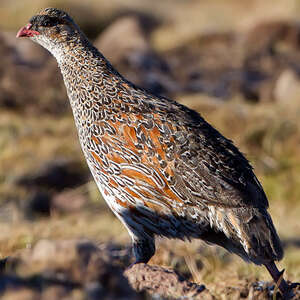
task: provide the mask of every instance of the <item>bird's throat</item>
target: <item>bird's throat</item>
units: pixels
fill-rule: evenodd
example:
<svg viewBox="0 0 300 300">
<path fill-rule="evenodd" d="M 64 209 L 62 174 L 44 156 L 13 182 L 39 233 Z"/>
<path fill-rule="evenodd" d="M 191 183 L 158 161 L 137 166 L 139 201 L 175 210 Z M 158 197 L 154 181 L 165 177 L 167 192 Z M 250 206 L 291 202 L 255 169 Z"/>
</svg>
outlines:
<svg viewBox="0 0 300 300">
<path fill-rule="evenodd" d="M 78 44 L 76 47 L 70 47 L 66 51 L 59 53 L 60 57 L 58 63 L 61 70 L 67 91 L 68 96 L 72 107 L 76 123 L 93 122 L 95 118 L 99 118 L 99 113 L 93 113 L 96 111 L 100 111 L 107 107 L 109 104 L 105 103 L 106 96 L 110 91 L 111 88 L 113 90 L 117 87 L 114 87 L 115 83 L 121 79 L 114 69 L 99 51 L 91 45 L 83 45 L 79 48 Z"/>
</svg>

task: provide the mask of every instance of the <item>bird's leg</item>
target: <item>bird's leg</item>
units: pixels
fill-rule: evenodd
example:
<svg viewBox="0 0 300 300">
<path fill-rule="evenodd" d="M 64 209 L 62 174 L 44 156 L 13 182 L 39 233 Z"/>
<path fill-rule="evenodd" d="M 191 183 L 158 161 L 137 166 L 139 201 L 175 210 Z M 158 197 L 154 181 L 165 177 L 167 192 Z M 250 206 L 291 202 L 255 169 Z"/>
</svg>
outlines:
<svg viewBox="0 0 300 300">
<path fill-rule="evenodd" d="M 154 238 L 150 238 L 144 239 L 146 238 L 141 238 L 137 239 L 136 236 L 133 240 L 133 252 L 136 259 L 135 263 L 133 264 L 140 263 L 147 263 L 155 253 L 155 242 Z"/>
<path fill-rule="evenodd" d="M 284 270 L 283 270 L 280 272 L 276 266 L 274 262 L 269 262 L 271 263 L 266 263 L 265 266 L 275 282 L 278 286 L 281 293 L 284 299 L 291 299 L 293 296 L 292 288 L 294 287 L 293 284 L 289 286 L 283 277 Z"/>
</svg>

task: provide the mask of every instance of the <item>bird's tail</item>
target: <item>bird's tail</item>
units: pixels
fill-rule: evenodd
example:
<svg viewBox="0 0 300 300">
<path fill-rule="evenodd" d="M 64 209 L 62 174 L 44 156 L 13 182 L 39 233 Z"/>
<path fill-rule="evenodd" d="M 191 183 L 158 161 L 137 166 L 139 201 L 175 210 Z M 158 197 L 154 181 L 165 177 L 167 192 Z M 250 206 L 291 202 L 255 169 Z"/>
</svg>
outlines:
<svg viewBox="0 0 300 300">
<path fill-rule="evenodd" d="M 265 264 L 272 261 L 276 261 L 282 259 L 283 255 L 283 251 L 281 243 L 271 218 L 266 209 L 262 208 L 237 208 L 223 209 L 222 214 L 218 213 L 216 215 L 222 215 L 222 218 L 213 218 L 218 221 L 217 224 L 212 224 L 215 229 L 215 234 L 205 234 L 201 237 L 208 242 L 215 243 L 240 256 L 246 261 L 250 261 L 258 265 Z"/>
<path fill-rule="evenodd" d="M 283 251 L 281 243 L 271 218 L 266 209 L 253 208 L 249 209 L 238 208 L 231 211 L 228 216 L 231 220 L 230 224 L 231 228 L 231 232 L 235 230 L 235 236 L 237 236 L 239 241 L 247 255 L 246 258 L 256 264 L 264 264 L 273 261 L 281 260 L 283 256 Z"/>
</svg>

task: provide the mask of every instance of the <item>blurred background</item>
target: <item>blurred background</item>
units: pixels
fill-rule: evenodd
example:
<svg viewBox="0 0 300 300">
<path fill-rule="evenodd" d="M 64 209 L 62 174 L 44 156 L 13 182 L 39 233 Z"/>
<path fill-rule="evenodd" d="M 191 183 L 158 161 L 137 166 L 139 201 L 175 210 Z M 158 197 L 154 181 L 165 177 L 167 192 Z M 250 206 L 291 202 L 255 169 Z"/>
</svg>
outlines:
<svg viewBox="0 0 300 300">
<path fill-rule="evenodd" d="M 91 177 L 80 149 L 72 115 L 61 76 L 55 60 L 45 50 L 26 39 L 15 39 L 16 31 L 43 7 L 60 7 L 69 13 L 98 48 L 126 78 L 156 94 L 161 94 L 174 99 L 198 111 L 225 136 L 233 140 L 252 163 L 269 199 L 270 212 L 285 247 L 285 257 L 279 265 L 285 268 L 287 279 L 294 281 L 300 278 L 300 72 L 300 0 L 294 0 L 151 0 L 89 0 L 85 1 L 15 0 L 0 0 L 0 240 L 0 254 L 2 258 L 33 249 L 39 240 L 66 240 L 84 237 L 99 243 L 114 243 L 127 250 L 130 242 L 127 232 L 106 206 Z M 158 242 L 160 246 L 151 263 L 174 267 L 193 281 L 205 283 L 216 298 L 227 293 L 239 293 L 247 296 L 248 282 L 271 279 L 262 268 L 246 264 L 221 249 L 207 246 L 201 242 L 186 243 L 162 240 Z M 233 291 L 228 291 L 228 286 L 240 287 Z"/>
</svg>

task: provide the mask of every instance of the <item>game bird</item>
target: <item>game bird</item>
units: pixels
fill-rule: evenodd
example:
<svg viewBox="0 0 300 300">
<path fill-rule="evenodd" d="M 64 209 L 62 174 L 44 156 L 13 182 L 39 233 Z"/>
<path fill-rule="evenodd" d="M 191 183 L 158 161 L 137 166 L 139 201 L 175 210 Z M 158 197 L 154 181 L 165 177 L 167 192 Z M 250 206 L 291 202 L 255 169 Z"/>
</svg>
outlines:
<svg viewBox="0 0 300 300">
<path fill-rule="evenodd" d="M 265 266 L 277 284 L 284 297 L 289 297 L 292 287 L 283 279 L 274 262 L 283 258 L 283 249 L 268 211 L 268 201 L 261 185 L 248 161 L 232 142 L 226 138 L 202 118 L 200 114 L 170 99 L 153 95 L 131 83 L 116 71 L 109 62 L 92 44 L 74 21 L 66 12 L 53 8 L 46 8 L 30 19 L 29 24 L 19 30 L 16 37 L 27 37 L 44 47 L 56 58 L 64 80 L 74 117 L 82 150 L 95 181 L 109 207 L 122 222 L 131 236 L 136 263 L 147 263 L 155 252 L 155 236 L 184 239 L 198 238 L 210 243 L 219 245 L 241 257 L 246 261 Z"/>
</svg>

